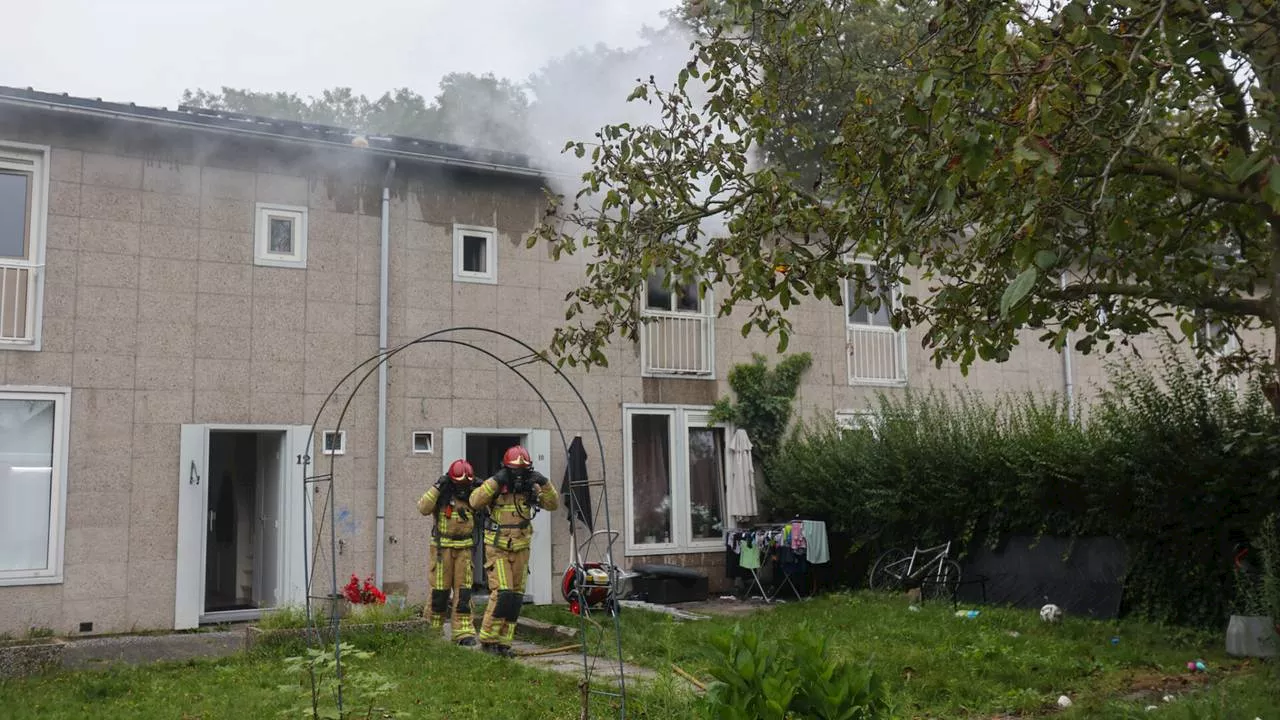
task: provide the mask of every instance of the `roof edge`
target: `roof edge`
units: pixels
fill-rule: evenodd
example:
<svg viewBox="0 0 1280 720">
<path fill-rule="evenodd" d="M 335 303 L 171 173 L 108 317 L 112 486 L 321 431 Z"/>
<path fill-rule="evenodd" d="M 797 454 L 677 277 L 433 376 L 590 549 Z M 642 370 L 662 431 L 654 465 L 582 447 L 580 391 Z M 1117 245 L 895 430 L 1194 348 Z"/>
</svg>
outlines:
<svg viewBox="0 0 1280 720">
<path fill-rule="evenodd" d="M 270 118 L 258 118 L 260 126 L 236 126 L 229 123 L 195 119 L 196 115 L 159 108 L 142 107 L 135 104 L 111 103 L 99 100 L 0 86 L 0 106 L 4 105 L 184 129 L 215 134 L 257 138 L 278 142 L 298 144 L 328 149 L 370 154 L 381 157 L 508 175 L 536 178 L 558 177 L 563 174 L 536 168 L 531 165 L 519 165 L 384 146 L 398 139 L 374 135 L 366 136 L 369 142 L 368 148 L 319 137 L 288 134 L 270 129 Z M 429 144 L 445 147 L 455 147 L 462 153 L 473 149 L 406 137 L 405 142 Z M 361 134 L 345 128 L 332 128 L 316 124 L 327 132 L 343 131 L 353 138 Z M 291 123 L 299 128 L 310 126 L 305 123 Z M 252 117 L 229 113 L 244 118 Z"/>
</svg>

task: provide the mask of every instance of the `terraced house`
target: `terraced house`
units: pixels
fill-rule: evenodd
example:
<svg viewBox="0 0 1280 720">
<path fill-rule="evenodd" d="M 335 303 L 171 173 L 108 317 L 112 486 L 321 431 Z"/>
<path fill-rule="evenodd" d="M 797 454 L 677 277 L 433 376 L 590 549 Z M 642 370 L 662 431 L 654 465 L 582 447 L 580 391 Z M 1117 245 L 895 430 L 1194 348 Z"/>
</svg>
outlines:
<svg viewBox="0 0 1280 720">
<path fill-rule="evenodd" d="M 565 451 L 549 412 L 514 372 L 466 348 L 434 344 L 406 350 L 354 397 L 340 433 L 327 413 L 312 437 L 310 423 L 335 384 L 377 349 L 455 325 L 494 328 L 542 348 L 563 318 L 564 297 L 585 276 L 582 258 L 553 261 L 545 248 L 526 249 L 524 239 L 542 215 L 544 176 L 525 158 L 405 138 L 359 138 L 347 130 L 188 109 L 168 110 L 0 87 L 0 632 L 42 625 L 67 634 L 192 627 L 200 623 L 251 618 L 265 608 L 302 601 L 308 493 L 298 455 L 334 460 L 339 574 L 372 575 L 419 602 L 426 594 L 429 521 L 417 514 L 415 500 L 454 457 L 467 457 L 484 473 L 508 444 L 524 442 L 541 470 L 559 483 Z M 725 512 L 726 445 L 734 428 L 708 424 L 707 411 L 727 389 L 727 371 L 756 352 L 772 354 L 772 339 L 740 336 L 740 317 L 714 318 L 709 298 L 656 281 L 636 291 L 647 322 L 641 342 L 613 345 L 608 369 L 572 374 L 600 426 L 619 552 L 628 564 L 657 561 L 708 568 L 713 587 L 722 584 L 722 530 L 738 521 Z M 886 311 L 809 303 L 795 310 L 792 349 L 814 355 L 800 394 L 800 412 L 856 422 L 878 392 L 921 386 L 1057 391 L 1098 381 L 1098 362 L 1025 345 L 1007 363 L 978 366 L 965 378 L 954 368 L 935 369 L 914 333 L 891 330 Z M 556 580 L 569 560 L 566 515 L 540 514 L 528 592 L 536 602 L 560 601 Z M 530 368 L 569 435 L 589 432 L 589 422 L 547 369 Z"/>
</svg>

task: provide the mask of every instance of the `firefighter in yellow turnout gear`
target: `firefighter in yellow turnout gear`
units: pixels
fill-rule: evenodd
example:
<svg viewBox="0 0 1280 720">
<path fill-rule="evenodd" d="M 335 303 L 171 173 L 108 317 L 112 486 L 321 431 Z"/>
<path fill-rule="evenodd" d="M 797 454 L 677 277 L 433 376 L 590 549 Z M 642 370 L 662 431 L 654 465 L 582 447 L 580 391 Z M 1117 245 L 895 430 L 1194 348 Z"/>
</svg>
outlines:
<svg viewBox="0 0 1280 720">
<path fill-rule="evenodd" d="M 450 615 L 453 642 L 472 648 L 476 643 L 473 615 L 470 601 L 473 582 L 472 554 L 474 546 L 474 516 L 468 501 L 474 485 L 474 474 L 471 465 L 464 460 L 456 460 L 451 465 L 448 472 L 418 500 L 417 506 L 422 515 L 434 515 L 435 523 L 432 539 L 435 559 L 430 572 L 430 597 L 423 613 L 433 629 L 442 629 L 446 613 Z"/>
<path fill-rule="evenodd" d="M 488 507 L 489 515 L 484 535 L 486 557 L 485 566 L 490 592 L 480 633 L 481 648 L 487 652 L 512 657 L 511 645 L 524 599 L 532 534 L 532 518 L 538 509 L 555 510 L 560 506 L 558 493 L 546 477 L 533 469 L 528 450 L 516 445 L 504 454 L 501 469 L 471 493 L 471 506 L 477 511 Z"/>
</svg>

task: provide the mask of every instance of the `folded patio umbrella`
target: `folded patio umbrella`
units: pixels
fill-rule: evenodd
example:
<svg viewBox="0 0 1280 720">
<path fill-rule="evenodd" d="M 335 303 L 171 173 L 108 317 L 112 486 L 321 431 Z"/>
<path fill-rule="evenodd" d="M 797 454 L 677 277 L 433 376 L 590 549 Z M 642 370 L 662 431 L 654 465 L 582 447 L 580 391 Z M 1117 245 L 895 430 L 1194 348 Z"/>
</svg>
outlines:
<svg viewBox="0 0 1280 720">
<path fill-rule="evenodd" d="M 758 515 L 758 510 L 752 453 L 753 447 L 745 430 L 740 427 L 734 434 L 729 445 L 730 458 L 727 496 L 729 515 L 733 517 L 752 517 Z"/>
</svg>

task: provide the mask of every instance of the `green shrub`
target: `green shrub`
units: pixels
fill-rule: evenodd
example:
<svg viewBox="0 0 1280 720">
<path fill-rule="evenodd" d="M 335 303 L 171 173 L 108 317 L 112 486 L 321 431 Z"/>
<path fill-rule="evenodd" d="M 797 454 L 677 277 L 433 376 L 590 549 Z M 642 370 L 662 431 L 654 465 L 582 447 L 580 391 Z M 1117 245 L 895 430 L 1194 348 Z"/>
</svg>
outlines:
<svg viewBox="0 0 1280 720">
<path fill-rule="evenodd" d="M 854 550 L 954 540 L 962 551 L 980 546 L 998 547 L 1011 536 L 1115 537 L 1126 541 L 1130 559 L 1125 585 L 1125 611 L 1163 622 L 1222 627 L 1232 600 L 1231 547 L 1254 535 L 1263 515 L 1280 503 L 1280 425 L 1254 382 L 1238 392 L 1210 372 L 1166 349 L 1158 374 L 1128 362 L 1111 368 L 1111 388 L 1087 409 L 1087 423 L 1071 422 L 1062 398 L 1025 395 L 987 399 L 971 394 L 949 397 L 937 392 L 880 396 L 875 428 L 839 431 L 829 420 L 801 424 L 779 450 L 769 475 L 777 480 L 765 495 L 766 504 L 785 514 L 799 513 L 826 520 L 831 530 L 851 537 Z"/>
<path fill-rule="evenodd" d="M 732 633 L 713 636 L 710 641 L 717 653 L 718 664 L 710 671 L 716 680 L 708 689 L 706 701 L 710 716 L 718 720 L 872 720 L 889 716 L 887 695 L 871 667 L 858 668 L 829 656 L 825 639 L 802 627 L 781 642 L 766 640 L 736 624 Z"/>
</svg>

